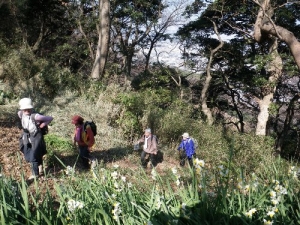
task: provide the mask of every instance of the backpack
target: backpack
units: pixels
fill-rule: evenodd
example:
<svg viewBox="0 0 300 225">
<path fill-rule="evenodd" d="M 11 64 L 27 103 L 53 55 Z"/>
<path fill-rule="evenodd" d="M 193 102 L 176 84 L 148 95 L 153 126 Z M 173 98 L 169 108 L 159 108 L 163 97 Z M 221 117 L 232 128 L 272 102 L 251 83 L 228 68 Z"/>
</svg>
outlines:
<svg viewBox="0 0 300 225">
<path fill-rule="evenodd" d="M 43 134 L 41 135 L 45 135 L 48 134 L 49 130 L 48 125 L 47 125 L 42 128 L 40 128 L 35 119 L 35 115 L 38 113 L 32 113 L 31 115 L 31 119 L 34 123 L 37 129 L 38 130 Z M 21 113 L 21 121 L 22 119 L 23 113 Z"/>
<path fill-rule="evenodd" d="M 194 144 L 194 151 L 195 149 L 195 152 L 198 147 L 198 142 L 195 138 L 191 137 L 190 136 L 190 140 L 192 140 Z"/>
<path fill-rule="evenodd" d="M 86 128 L 88 124 L 90 126 L 94 136 L 98 135 L 97 134 L 97 126 L 95 122 L 93 121 L 86 121 L 84 124 L 84 130 L 86 133 Z"/>
</svg>

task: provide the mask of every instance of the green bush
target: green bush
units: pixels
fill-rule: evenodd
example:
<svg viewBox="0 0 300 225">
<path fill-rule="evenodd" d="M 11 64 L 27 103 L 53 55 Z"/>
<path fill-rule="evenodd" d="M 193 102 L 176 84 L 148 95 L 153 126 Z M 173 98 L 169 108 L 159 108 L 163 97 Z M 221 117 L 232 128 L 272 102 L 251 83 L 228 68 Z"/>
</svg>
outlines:
<svg viewBox="0 0 300 225">
<path fill-rule="evenodd" d="M 73 154 L 74 150 L 74 147 L 70 141 L 64 138 L 54 134 L 48 134 L 44 136 L 47 148 L 47 154 L 45 160 L 45 164 L 50 167 L 52 167 L 57 161 L 55 156 L 58 155 L 66 155 Z"/>
</svg>

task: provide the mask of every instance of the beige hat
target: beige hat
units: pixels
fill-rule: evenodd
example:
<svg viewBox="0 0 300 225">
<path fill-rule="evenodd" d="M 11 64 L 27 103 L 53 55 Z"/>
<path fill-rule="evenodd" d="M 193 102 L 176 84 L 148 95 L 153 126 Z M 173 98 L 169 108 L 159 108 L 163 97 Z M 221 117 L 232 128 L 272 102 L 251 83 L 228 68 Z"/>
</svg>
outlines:
<svg viewBox="0 0 300 225">
<path fill-rule="evenodd" d="M 185 138 L 189 138 L 189 134 L 185 132 L 186 133 L 183 133 L 182 137 Z"/>
<path fill-rule="evenodd" d="M 34 108 L 32 102 L 33 101 L 29 98 L 22 98 L 19 102 L 20 110 L 29 109 L 30 109 Z"/>
</svg>

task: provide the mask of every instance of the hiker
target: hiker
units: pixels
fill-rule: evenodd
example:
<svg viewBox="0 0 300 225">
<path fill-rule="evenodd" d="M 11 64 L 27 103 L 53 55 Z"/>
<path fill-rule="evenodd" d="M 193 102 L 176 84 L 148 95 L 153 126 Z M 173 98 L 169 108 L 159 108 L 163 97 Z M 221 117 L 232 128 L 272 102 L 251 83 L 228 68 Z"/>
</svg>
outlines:
<svg viewBox="0 0 300 225">
<path fill-rule="evenodd" d="M 192 168 L 193 164 L 193 157 L 195 154 L 195 149 L 194 142 L 190 137 L 188 133 L 183 133 L 182 138 L 182 140 L 177 150 L 180 151 L 180 166 L 184 166 L 185 164 L 186 159 L 188 159 L 189 164 Z"/>
<path fill-rule="evenodd" d="M 72 117 L 72 122 L 75 126 L 74 138 L 73 141 L 74 145 L 78 145 L 79 156 L 80 156 L 84 169 L 88 169 L 90 168 L 89 161 L 91 160 L 90 151 L 95 142 L 95 140 L 93 132 L 90 125 L 87 125 L 86 128 L 84 124 L 84 120 L 80 115 L 76 115 Z"/>
<path fill-rule="evenodd" d="M 149 128 L 147 128 L 144 133 L 144 135 L 136 142 L 140 143 L 144 143 L 143 146 L 143 150 L 141 154 L 141 164 L 143 168 L 147 168 L 147 162 L 145 159 L 145 158 L 148 153 L 151 161 L 151 168 L 155 167 L 156 165 L 155 157 L 156 157 L 158 151 L 157 146 L 157 137 L 151 133 L 151 129 Z"/>
<path fill-rule="evenodd" d="M 20 149 L 24 156 L 26 161 L 31 163 L 32 174 L 29 178 L 29 180 L 36 178 L 43 173 L 43 156 L 47 153 L 46 146 L 44 139 L 43 134 L 41 129 L 45 128 L 54 118 L 50 116 L 45 116 L 38 113 L 34 113 L 33 108 L 32 100 L 29 98 L 23 98 L 19 101 L 20 111 L 18 111 L 18 115 L 21 120 L 21 123 L 23 131 L 19 141 L 20 145 Z"/>
</svg>

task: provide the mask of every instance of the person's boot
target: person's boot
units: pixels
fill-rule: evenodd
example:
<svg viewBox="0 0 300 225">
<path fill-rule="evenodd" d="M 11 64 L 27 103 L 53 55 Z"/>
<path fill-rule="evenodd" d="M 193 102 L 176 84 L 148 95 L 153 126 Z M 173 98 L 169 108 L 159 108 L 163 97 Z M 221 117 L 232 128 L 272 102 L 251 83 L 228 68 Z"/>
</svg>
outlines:
<svg viewBox="0 0 300 225">
<path fill-rule="evenodd" d="M 27 179 L 30 180 L 34 180 L 38 179 L 38 175 L 32 175 Z"/>
</svg>

